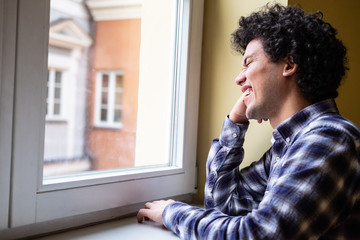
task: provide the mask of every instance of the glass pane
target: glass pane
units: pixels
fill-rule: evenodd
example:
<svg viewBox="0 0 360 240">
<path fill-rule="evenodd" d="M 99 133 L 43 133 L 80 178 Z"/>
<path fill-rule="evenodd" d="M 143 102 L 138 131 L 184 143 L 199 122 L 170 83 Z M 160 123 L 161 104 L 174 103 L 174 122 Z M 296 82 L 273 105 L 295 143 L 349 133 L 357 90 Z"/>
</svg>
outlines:
<svg viewBox="0 0 360 240">
<path fill-rule="evenodd" d="M 55 74 L 55 83 L 61 83 L 61 79 L 62 73 L 57 71 Z"/>
<path fill-rule="evenodd" d="M 115 105 L 121 105 L 122 103 L 122 93 L 121 92 L 117 92 L 115 95 Z"/>
<path fill-rule="evenodd" d="M 47 86 L 46 97 L 48 100 L 49 96 L 49 84 Z"/>
<path fill-rule="evenodd" d="M 123 84 L 122 77 L 121 75 L 116 75 L 116 89 L 122 89 L 123 88 Z"/>
<path fill-rule="evenodd" d="M 56 87 L 55 90 L 54 98 L 56 99 L 60 99 L 61 97 L 61 88 L 60 87 Z"/>
<path fill-rule="evenodd" d="M 60 103 L 55 103 L 54 106 L 54 115 L 60 115 Z"/>
<path fill-rule="evenodd" d="M 176 10 L 177 0 L 170 0 L 123 2 L 120 12 L 117 1 L 96 1 L 97 4 L 103 5 L 101 15 L 90 1 L 75 1 L 51 0 L 50 21 L 49 58 L 49 69 L 63 69 L 54 73 L 50 95 L 54 95 L 52 100 L 53 114 L 61 114 L 61 120 L 46 118 L 45 134 L 44 159 L 44 178 L 48 177 L 95 171 L 151 166 L 169 166 L 169 161 L 172 111 L 171 107 L 173 79 L 168 76 L 173 76 L 175 50 L 174 49 Z M 161 28 L 154 28 L 158 22 L 162 23 Z M 55 36 L 61 38 L 62 42 L 51 38 Z M 156 143 L 157 147 L 151 146 L 152 142 Z M 105 14 L 111 11 L 115 14 Z M 75 47 L 74 42 L 79 43 Z"/>
<path fill-rule="evenodd" d="M 101 121 L 105 121 L 106 123 L 107 119 L 107 109 L 103 109 L 102 107 L 101 112 Z"/>
<path fill-rule="evenodd" d="M 49 88 L 50 82 L 49 84 L 50 78 L 50 71 L 48 71 L 47 86 L 47 90 L 46 95 L 47 101 L 48 103 L 49 93 Z"/>
<path fill-rule="evenodd" d="M 108 102 L 108 96 L 107 91 L 103 91 L 101 95 L 101 103 L 102 105 L 106 105 Z"/>
<path fill-rule="evenodd" d="M 120 123 L 121 121 L 121 110 L 119 109 L 117 110 L 115 110 L 114 117 L 114 122 Z"/>
<path fill-rule="evenodd" d="M 109 76 L 106 74 L 105 73 L 102 77 L 102 87 L 103 89 L 107 89 L 109 84 Z"/>
</svg>

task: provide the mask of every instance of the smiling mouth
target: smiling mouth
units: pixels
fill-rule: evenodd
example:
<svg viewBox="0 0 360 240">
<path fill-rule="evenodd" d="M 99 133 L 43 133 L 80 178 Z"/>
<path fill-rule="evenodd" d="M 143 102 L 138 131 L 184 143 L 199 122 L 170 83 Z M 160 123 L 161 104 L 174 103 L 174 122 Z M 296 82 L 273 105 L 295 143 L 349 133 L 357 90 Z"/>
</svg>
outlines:
<svg viewBox="0 0 360 240">
<path fill-rule="evenodd" d="M 252 88 L 247 88 L 245 92 L 244 91 L 245 97 L 245 98 L 251 95 L 253 91 L 252 92 Z"/>
</svg>

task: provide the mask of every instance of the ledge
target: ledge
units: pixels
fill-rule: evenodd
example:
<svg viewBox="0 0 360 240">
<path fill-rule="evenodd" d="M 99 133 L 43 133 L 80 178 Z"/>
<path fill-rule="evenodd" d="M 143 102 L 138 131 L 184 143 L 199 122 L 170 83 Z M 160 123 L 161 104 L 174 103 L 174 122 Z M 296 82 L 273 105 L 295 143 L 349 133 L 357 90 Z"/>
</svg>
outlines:
<svg viewBox="0 0 360 240">
<path fill-rule="evenodd" d="M 80 229 L 73 230 L 40 238 L 37 238 L 37 240 L 61 240 L 65 239 L 80 240 L 93 240 L 132 239 L 151 239 L 164 240 L 179 239 L 176 235 L 159 224 L 155 222 L 151 221 L 146 221 L 141 224 L 137 223 L 136 217 L 130 217 L 126 218 L 101 224 L 88 227 Z"/>
</svg>

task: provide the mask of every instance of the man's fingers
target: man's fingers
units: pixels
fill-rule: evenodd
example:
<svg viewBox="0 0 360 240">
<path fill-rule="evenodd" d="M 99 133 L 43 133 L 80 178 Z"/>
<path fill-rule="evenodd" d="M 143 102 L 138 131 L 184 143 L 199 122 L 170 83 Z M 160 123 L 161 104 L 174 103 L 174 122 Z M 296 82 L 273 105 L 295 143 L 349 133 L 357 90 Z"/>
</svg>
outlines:
<svg viewBox="0 0 360 240">
<path fill-rule="evenodd" d="M 138 223 L 142 223 L 144 220 L 145 217 L 147 220 L 148 216 L 148 211 L 150 210 L 146 209 L 140 209 L 137 215 L 137 219 Z"/>
<path fill-rule="evenodd" d="M 145 203 L 145 208 L 150 209 L 154 204 L 152 202 L 149 202 Z"/>
<path fill-rule="evenodd" d="M 158 223 L 163 224 L 162 219 L 162 215 L 164 210 L 167 205 L 175 201 L 173 200 L 161 200 L 157 201 L 149 202 L 145 203 L 145 208 L 139 210 L 138 214 L 137 215 L 137 221 L 140 223 L 147 219 L 149 219 Z"/>
<path fill-rule="evenodd" d="M 244 102 L 245 94 L 242 94 L 238 99 L 230 112 L 229 116 L 230 120 L 231 120 L 236 123 L 247 123 L 248 121 L 248 120 L 246 116 L 246 108 L 247 108 Z"/>
<path fill-rule="evenodd" d="M 264 121 L 268 121 L 268 119 L 259 119 L 261 120 L 257 120 L 257 121 L 259 124 L 263 122 Z"/>
</svg>

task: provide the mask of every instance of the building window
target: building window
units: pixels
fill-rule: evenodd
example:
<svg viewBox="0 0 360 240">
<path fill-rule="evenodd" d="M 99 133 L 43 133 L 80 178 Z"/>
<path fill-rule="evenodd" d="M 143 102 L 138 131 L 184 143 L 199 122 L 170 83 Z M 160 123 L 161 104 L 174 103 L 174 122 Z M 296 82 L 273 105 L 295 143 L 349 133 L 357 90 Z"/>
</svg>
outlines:
<svg viewBox="0 0 360 240">
<path fill-rule="evenodd" d="M 123 88 L 123 76 L 122 72 L 115 71 L 105 72 L 98 72 L 96 81 L 96 85 L 95 89 L 96 93 L 95 110 L 95 126 L 98 127 L 121 128 L 122 124 L 122 110 Z"/>
<path fill-rule="evenodd" d="M 62 117 L 63 112 L 62 111 L 62 102 L 63 96 L 62 98 L 63 90 L 63 72 L 58 70 L 52 69 L 50 69 L 48 73 L 47 90 L 47 106 L 46 113 L 47 119 L 57 118 Z"/>
</svg>

